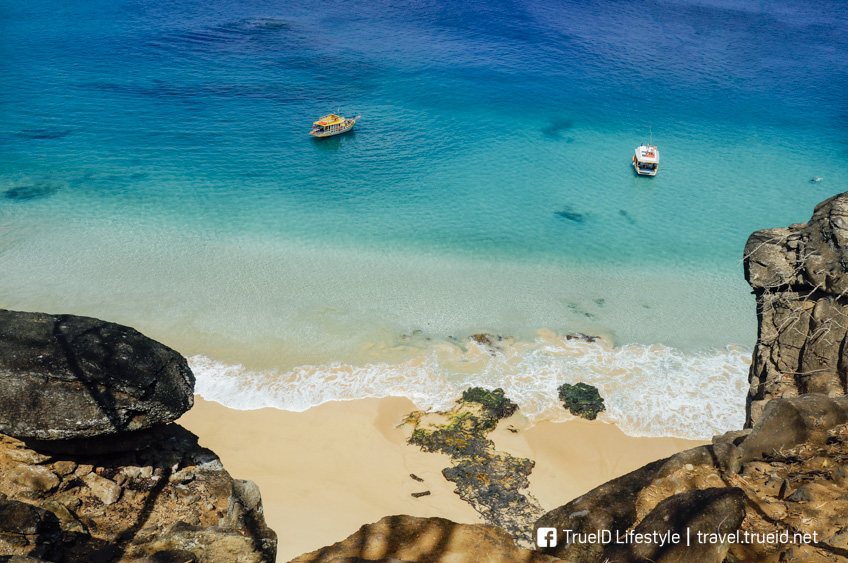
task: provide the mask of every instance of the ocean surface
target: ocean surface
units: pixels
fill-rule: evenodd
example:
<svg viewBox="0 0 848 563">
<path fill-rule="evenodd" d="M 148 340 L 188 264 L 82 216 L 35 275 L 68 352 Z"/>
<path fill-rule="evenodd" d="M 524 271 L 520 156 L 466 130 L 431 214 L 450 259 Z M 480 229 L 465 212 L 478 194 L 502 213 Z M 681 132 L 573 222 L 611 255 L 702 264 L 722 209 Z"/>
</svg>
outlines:
<svg viewBox="0 0 848 563">
<path fill-rule="evenodd" d="M 88 315 L 128 324 L 190 356 L 201 396 L 241 410 L 266 406 L 300 411 L 329 400 L 405 395 L 425 409 L 449 405 L 466 386 L 503 387 L 530 421 L 569 418 L 555 398 L 558 384 L 585 381 L 598 386 L 608 403 L 604 418 L 633 435 L 704 437 L 741 425 L 749 358 L 756 336 L 755 308 L 741 268 L 742 247 L 751 231 L 806 221 L 816 203 L 848 187 L 848 22 L 843 2 L 664 1 L 644 2 L 397 1 L 309 2 L 2 0 L 0 4 L 0 280 L 0 307 Z M 307 136 L 312 121 L 330 111 L 363 115 L 351 134 L 320 140 Z M 651 140 L 660 147 L 662 165 L 656 178 L 637 178 L 629 164 L 636 145 Z M 604 337 L 593 344 L 564 337 L 575 331 Z M 492 347 L 468 338 L 491 333 Z"/>
</svg>

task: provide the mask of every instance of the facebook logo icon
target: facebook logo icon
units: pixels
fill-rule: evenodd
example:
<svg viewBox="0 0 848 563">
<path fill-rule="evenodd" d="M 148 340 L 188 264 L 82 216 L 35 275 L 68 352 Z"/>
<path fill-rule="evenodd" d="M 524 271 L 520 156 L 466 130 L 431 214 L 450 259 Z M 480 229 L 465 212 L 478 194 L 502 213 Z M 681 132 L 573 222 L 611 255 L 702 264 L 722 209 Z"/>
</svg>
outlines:
<svg viewBox="0 0 848 563">
<path fill-rule="evenodd" d="M 555 547 L 557 544 L 557 528 L 537 528 L 537 545 L 540 547 Z"/>
</svg>

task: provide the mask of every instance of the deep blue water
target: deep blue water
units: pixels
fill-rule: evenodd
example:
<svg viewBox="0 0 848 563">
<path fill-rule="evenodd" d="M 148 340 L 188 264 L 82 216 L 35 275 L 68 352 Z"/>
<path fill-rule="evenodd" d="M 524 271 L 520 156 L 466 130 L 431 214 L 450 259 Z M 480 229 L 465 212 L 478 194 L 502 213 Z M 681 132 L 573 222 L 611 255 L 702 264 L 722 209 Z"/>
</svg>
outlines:
<svg viewBox="0 0 848 563">
<path fill-rule="evenodd" d="M 0 95 L 0 182 L 8 190 L 42 182 L 67 192 L 122 199 L 129 206 L 141 201 L 166 214 L 198 219 L 215 231 L 255 229 L 269 236 L 346 239 L 365 245 L 408 245 L 438 252 L 529 255 L 550 259 L 718 263 L 737 258 L 745 238 L 753 229 L 803 220 L 813 204 L 843 189 L 848 145 L 848 27 L 841 3 L 673 2 L 630 3 L 616 2 L 459 2 L 183 3 L 149 2 L 5 2 L 2 9 L 3 55 Z M 304 136 L 315 117 L 334 109 L 364 115 L 354 134 L 318 142 Z M 633 146 L 649 137 L 649 127 L 664 159 L 656 179 L 635 178 L 628 165 Z M 38 204 L 10 199 L 3 206 Z"/>
</svg>

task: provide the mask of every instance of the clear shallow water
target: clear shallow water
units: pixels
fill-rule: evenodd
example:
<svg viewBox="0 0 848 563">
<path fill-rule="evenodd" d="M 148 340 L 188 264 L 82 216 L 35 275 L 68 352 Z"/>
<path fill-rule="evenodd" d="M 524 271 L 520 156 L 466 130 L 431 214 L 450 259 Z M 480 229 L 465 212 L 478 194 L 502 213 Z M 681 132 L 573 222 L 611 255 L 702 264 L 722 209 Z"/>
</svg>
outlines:
<svg viewBox="0 0 848 563">
<path fill-rule="evenodd" d="M 73 312 L 125 322 L 209 363 L 199 370 L 201 393 L 210 397 L 222 365 L 247 367 L 228 373 L 235 387 L 217 399 L 246 409 L 252 375 L 296 383 L 295 370 L 311 365 L 318 382 L 347 367 L 385 366 L 370 392 L 339 384 L 335 394 L 276 401 L 281 408 L 303 408 L 316 401 L 376 394 L 406 362 L 439 359 L 438 347 L 482 330 L 515 337 L 528 355 L 539 354 L 538 329 L 602 333 L 617 345 L 661 346 L 673 364 L 669 379 L 705 381 L 711 376 L 691 367 L 703 354 L 720 356 L 734 390 L 747 370 L 730 344 L 750 349 L 755 337 L 754 307 L 738 265 L 742 246 L 752 230 L 807 220 L 815 204 L 848 186 L 847 26 L 840 4 L 656 2 L 637 8 L 619 3 L 381 3 L 219 3 L 107 2 L 1 3 L 0 90 L 0 305 L 22 309 Z M 454 392 L 435 383 L 424 404 L 437 405 L 468 382 L 501 386 L 508 373 L 496 365 L 474 371 L 435 361 L 428 377 L 452 382 Z M 319 142 L 305 136 L 314 118 L 335 108 L 364 115 L 353 133 Z M 661 172 L 654 179 L 636 178 L 628 164 L 634 146 L 648 137 L 649 127 L 662 153 Z M 741 402 L 744 391 L 725 396 L 694 385 L 674 411 L 694 421 L 691 405 L 706 405 L 701 413 Z M 630 431 L 680 434 L 681 422 L 649 405 Z M 574 365 L 554 362 L 550 380 L 574 377 Z M 629 360 L 616 360 L 626 373 L 657 377 Z M 401 337 L 416 330 L 431 340 L 410 347 Z M 414 388 L 386 384 L 383 391 L 418 396 Z M 633 405 L 609 416 L 624 423 Z M 542 414 L 525 392 L 524 409 Z"/>
</svg>

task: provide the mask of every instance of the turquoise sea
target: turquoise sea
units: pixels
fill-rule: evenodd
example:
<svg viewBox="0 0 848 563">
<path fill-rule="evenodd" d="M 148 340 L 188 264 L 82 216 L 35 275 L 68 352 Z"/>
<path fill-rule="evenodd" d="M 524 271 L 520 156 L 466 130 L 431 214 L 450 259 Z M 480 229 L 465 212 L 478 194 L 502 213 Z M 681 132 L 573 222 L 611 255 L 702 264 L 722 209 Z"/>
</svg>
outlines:
<svg viewBox="0 0 848 563">
<path fill-rule="evenodd" d="M 756 329 L 754 301 L 743 279 L 740 253 L 751 231 L 806 221 L 816 203 L 848 188 L 848 17 L 841 2 L 666 1 L 644 2 L 441 1 L 289 2 L 64 0 L 0 4 L 0 279 L 0 307 L 89 315 L 133 326 L 190 356 L 201 396 L 233 407 L 302 410 L 328 400 L 404 394 L 424 408 L 447 406 L 467 385 L 503 386 L 530 420 L 568 418 L 554 397 L 561 382 L 588 381 L 608 397 L 606 418 L 631 434 L 703 437 L 740 425 L 746 374 Z M 314 119 L 335 110 L 363 115 L 352 133 L 319 141 L 306 135 Z M 652 139 L 662 154 L 656 178 L 637 178 L 629 164 L 635 146 Z M 467 338 L 483 332 L 503 337 L 494 351 Z M 574 331 L 605 337 L 593 344 L 563 338 Z"/>
</svg>

